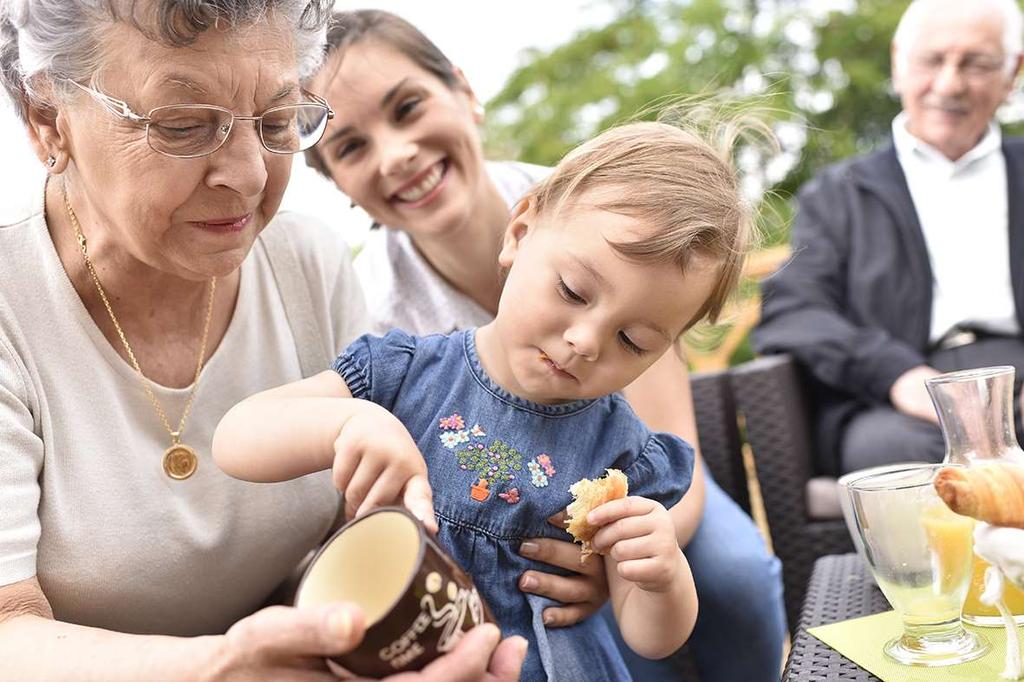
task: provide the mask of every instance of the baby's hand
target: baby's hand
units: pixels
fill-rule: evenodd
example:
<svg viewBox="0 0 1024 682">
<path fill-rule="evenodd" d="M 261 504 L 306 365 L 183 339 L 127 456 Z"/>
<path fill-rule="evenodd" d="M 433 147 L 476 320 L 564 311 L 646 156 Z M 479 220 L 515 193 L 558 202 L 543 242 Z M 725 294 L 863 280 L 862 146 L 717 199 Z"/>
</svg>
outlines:
<svg viewBox="0 0 1024 682">
<path fill-rule="evenodd" d="M 624 579 L 649 592 L 664 592 L 670 590 L 685 572 L 679 570 L 685 561 L 677 542 L 674 524 L 667 510 L 659 503 L 644 497 L 631 496 L 606 503 L 595 508 L 587 516 L 588 523 L 601 527 L 590 542 L 595 550 L 615 560 L 617 573 Z"/>
<path fill-rule="evenodd" d="M 344 492 L 346 516 L 350 518 L 364 513 L 376 507 L 400 502 L 422 521 L 431 533 L 436 533 L 437 527 L 432 505 L 432 492 L 429 485 L 425 461 L 412 437 L 402 423 L 384 408 L 365 401 L 364 408 L 346 422 L 334 443 L 333 481 L 337 489 Z"/>
</svg>

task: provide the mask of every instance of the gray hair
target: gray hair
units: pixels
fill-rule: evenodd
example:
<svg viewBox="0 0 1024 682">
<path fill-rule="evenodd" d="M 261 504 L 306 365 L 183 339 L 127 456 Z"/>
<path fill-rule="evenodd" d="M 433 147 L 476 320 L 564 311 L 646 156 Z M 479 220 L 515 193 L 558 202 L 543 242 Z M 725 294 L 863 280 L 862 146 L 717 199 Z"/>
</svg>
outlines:
<svg viewBox="0 0 1024 682">
<path fill-rule="evenodd" d="M 1024 15 L 1016 0 L 962 0 L 971 3 L 972 9 L 980 13 L 986 11 L 999 13 L 1002 17 L 1003 37 L 1003 49 L 1006 59 L 1007 75 L 1010 75 L 1017 58 L 1024 50 Z M 892 41 L 896 48 L 897 65 L 901 70 L 905 67 L 909 47 L 919 32 L 921 20 L 930 13 L 942 10 L 934 5 L 948 0 L 913 0 L 902 16 L 898 24 Z"/>
<path fill-rule="evenodd" d="M 282 17 L 293 29 L 292 36 L 301 79 L 311 78 L 323 59 L 326 29 L 334 0 L 0 0 L 0 77 L 20 116 L 25 117 L 27 101 L 41 99 L 34 86 L 47 81 L 55 97 L 66 92 L 63 80 L 90 81 L 98 70 L 104 31 L 112 23 L 123 21 L 135 27 L 151 39 L 173 47 L 189 45 L 210 27 L 241 27 L 260 22 L 270 13 Z"/>
</svg>

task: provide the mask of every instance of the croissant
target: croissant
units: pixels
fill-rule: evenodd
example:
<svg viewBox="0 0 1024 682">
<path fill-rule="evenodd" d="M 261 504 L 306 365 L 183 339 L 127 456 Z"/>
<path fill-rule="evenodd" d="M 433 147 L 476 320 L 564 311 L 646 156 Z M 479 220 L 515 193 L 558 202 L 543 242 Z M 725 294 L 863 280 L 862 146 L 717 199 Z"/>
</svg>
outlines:
<svg viewBox="0 0 1024 682">
<path fill-rule="evenodd" d="M 628 492 L 628 478 L 618 469 L 607 469 L 607 476 L 596 479 L 583 479 L 571 485 L 569 491 L 575 498 L 567 507 L 568 521 L 567 530 L 575 540 L 582 543 L 581 561 L 593 553 L 590 541 L 598 529 L 587 522 L 586 517 L 591 510 L 609 501 L 625 497 Z"/>
<path fill-rule="evenodd" d="M 959 514 L 972 517 L 990 524 L 1024 529 L 1024 466 L 1004 463 L 993 463 L 966 467 L 945 467 L 939 470 L 934 481 L 934 486 L 939 495 L 951 510 Z"/>
</svg>

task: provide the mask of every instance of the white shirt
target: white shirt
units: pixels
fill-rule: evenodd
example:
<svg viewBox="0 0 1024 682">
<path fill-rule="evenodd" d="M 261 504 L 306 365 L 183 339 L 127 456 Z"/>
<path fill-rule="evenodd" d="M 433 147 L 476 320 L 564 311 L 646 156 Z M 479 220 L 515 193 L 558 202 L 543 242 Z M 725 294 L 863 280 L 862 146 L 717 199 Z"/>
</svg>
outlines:
<svg viewBox="0 0 1024 682">
<path fill-rule="evenodd" d="M 131 366 L 121 358 L 90 316 L 63 269 L 47 230 L 40 192 L 35 192 L 34 207 L 15 221 L 0 223 L 0 586 L 36 575 L 59 620 L 127 632 L 190 635 L 219 633 L 257 608 L 329 529 L 337 510 L 337 498 L 328 471 L 277 484 L 255 484 L 232 479 L 218 469 L 209 454 L 214 427 L 229 408 L 249 394 L 302 377 L 295 344 L 262 242 L 257 244 L 242 265 L 236 306 L 226 333 L 202 372 L 182 441 L 199 453 L 198 470 L 186 481 L 172 481 L 162 472 L 161 457 L 171 441 Z M 293 232 L 302 271 L 309 279 L 313 310 L 331 351 L 340 350 L 365 328 L 363 301 L 349 263 L 349 251 L 338 233 L 298 216 L 278 215 Z M 181 413 L 190 389 L 152 386 L 173 424 Z"/>
<path fill-rule="evenodd" d="M 361 282 L 371 319 L 372 332 L 380 334 L 396 327 L 414 335 L 442 333 L 485 325 L 493 319 L 492 314 L 442 278 L 419 252 L 405 231 L 384 227 L 371 233 L 364 247 L 355 260 L 355 271 Z M 515 162 L 487 162 L 487 170 L 500 195 L 510 209 L 532 185 L 551 172 L 547 167 Z"/>
<path fill-rule="evenodd" d="M 894 143 L 924 235 L 933 276 L 933 296 L 930 339 L 935 342 L 956 324 L 967 323 L 999 333 L 1014 334 L 1019 332 L 1010 277 L 1007 177 L 999 127 L 993 122 L 976 146 L 956 161 L 951 161 L 938 150 L 913 136 L 906 128 L 907 114 L 901 113 L 893 122 Z"/>
</svg>

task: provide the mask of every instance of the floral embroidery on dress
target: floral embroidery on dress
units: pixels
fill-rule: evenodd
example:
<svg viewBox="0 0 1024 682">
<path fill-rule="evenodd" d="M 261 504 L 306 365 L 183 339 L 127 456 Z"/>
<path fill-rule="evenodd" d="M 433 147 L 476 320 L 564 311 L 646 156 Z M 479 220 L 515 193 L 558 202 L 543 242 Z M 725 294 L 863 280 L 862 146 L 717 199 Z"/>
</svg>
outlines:
<svg viewBox="0 0 1024 682">
<path fill-rule="evenodd" d="M 445 448 L 452 449 L 463 443 L 468 442 L 469 439 L 467 431 L 448 431 L 440 434 L 440 439 Z"/>
<path fill-rule="evenodd" d="M 523 456 L 516 449 L 500 440 L 495 440 L 491 445 L 487 446 L 479 442 L 473 442 L 463 449 L 457 450 L 455 454 L 461 469 L 475 472 L 479 478 L 478 486 L 484 483 L 495 485 L 511 481 L 516 478 L 516 472 L 521 471 Z M 481 498 L 471 492 L 471 498 L 482 502 L 487 497 Z"/>
<path fill-rule="evenodd" d="M 527 467 L 531 474 L 531 481 L 532 485 L 538 488 L 547 486 L 549 482 L 548 478 L 538 463 L 534 461 L 527 462 Z"/>
<path fill-rule="evenodd" d="M 466 421 L 457 411 L 450 415 L 439 419 L 438 427 L 441 431 L 439 437 L 444 447 L 454 451 L 460 470 L 473 472 L 477 477 L 470 489 L 470 498 L 476 501 L 483 502 L 490 498 L 491 490 L 497 486 L 499 490 L 511 484 L 522 469 L 524 456 L 511 445 L 500 440 L 485 444 L 482 440 L 488 433 L 476 422 L 470 429 L 466 429 Z M 549 454 L 541 453 L 526 464 L 532 485 L 537 488 L 547 487 L 551 478 L 555 476 L 556 470 Z M 510 504 L 517 504 L 521 498 L 519 487 L 507 487 L 504 492 L 498 492 L 498 497 Z"/>
<path fill-rule="evenodd" d="M 440 419 L 439 426 L 442 430 L 459 430 L 464 429 L 465 425 L 463 417 L 457 413 L 453 413 L 452 415 Z"/>
<path fill-rule="evenodd" d="M 551 462 L 550 456 L 547 453 L 536 456 L 536 460 L 544 470 L 548 477 L 552 477 L 555 475 L 556 471 Z"/>
<path fill-rule="evenodd" d="M 545 487 L 549 484 L 549 479 L 555 475 L 556 471 L 548 454 L 540 454 L 535 459 L 527 463 L 527 467 L 531 474 L 531 484 L 538 488 Z"/>
<path fill-rule="evenodd" d="M 507 492 L 501 493 L 500 492 L 498 496 L 505 501 L 510 504 L 514 504 L 520 502 L 520 497 L 518 488 L 512 488 Z"/>
</svg>

